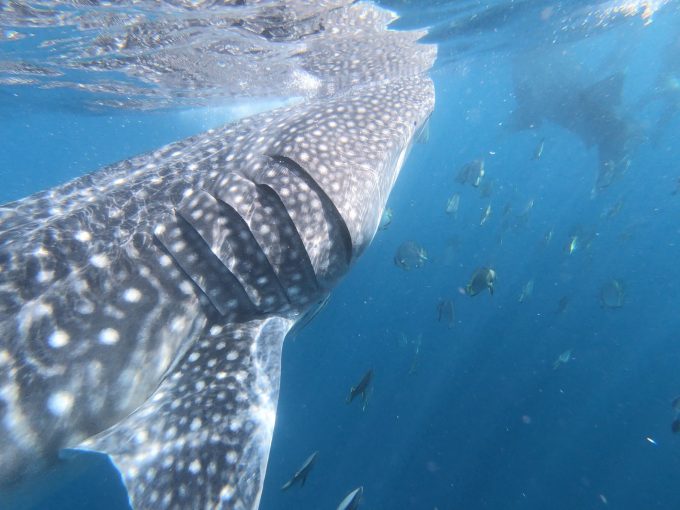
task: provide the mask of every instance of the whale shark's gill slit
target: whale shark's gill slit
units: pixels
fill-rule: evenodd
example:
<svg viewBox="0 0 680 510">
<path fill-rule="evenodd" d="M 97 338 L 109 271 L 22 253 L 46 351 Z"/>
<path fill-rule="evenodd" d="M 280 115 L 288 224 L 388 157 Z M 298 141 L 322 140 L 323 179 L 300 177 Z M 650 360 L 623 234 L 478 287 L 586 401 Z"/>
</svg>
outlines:
<svg viewBox="0 0 680 510">
<path fill-rule="evenodd" d="M 224 319 L 235 319 L 237 309 L 239 317 L 252 317 L 255 313 L 255 308 L 239 281 L 215 255 L 201 235 L 184 217 L 180 212 L 175 211 L 174 221 L 166 223 L 160 228 L 156 229 L 156 237 L 161 244 L 175 262 Z"/>
<path fill-rule="evenodd" d="M 264 274 L 253 280 L 261 289 L 279 295 L 273 305 L 285 299 L 287 306 L 306 306 L 314 300 L 319 288 L 313 268 L 303 242 L 284 204 L 270 187 L 256 183 L 251 179 L 235 173 L 229 173 L 220 182 L 213 192 L 215 199 L 224 206 L 224 214 L 239 215 L 231 222 L 242 227 L 241 242 L 251 242 L 252 250 L 265 255 L 261 261 L 266 267 L 257 269 Z"/>
<path fill-rule="evenodd" d="M 292 173 L 303 179 L 306 183 L 321 200 L 328 220 L 332 222 L 337 231 L 339 239 L 333 240 L 340 245 L 340 249 L 344 258 L 345 263 L 349 266 L 352 258 L 352 239 L 345 220 L 332 200 L 329 196 L 310 174 L 297 162 L 291 158 L 280 154 L 274 154 L 269 157 L 274 161 L 284 166 Z"/>
<path fill-rule="evenodd" d="M 267 184 L 256 184 L 264 209 L 267 213 L 270 221 L 268 225 L 276 239 L 271 238 L 269 246 L 279 249 L 277 254 L 268 255 L 280 281 L 288 296 L 290 302 L 296 305 L 308 305 L 312 300 L 311 296 L 316 296 L 321 290 L 314 273 L 314 269 L 308 253 L 284 204 L 274 189 Z"/>
<path fill-rule="evenodd" d="M 227 226 L 229 233 L 224 238 L 218 249 L 220 254 L 226 254 L 231 272 L 238 278 L 246 292 L 259 311 L 263 313 L 280 312 L 286 310 L 289 304 L 287 296 L 266 255 L 254 235 L 249 225 L 232 205 L 221 199 L 217 199 L 223 214 L 227 219 Z"/>
</svg>

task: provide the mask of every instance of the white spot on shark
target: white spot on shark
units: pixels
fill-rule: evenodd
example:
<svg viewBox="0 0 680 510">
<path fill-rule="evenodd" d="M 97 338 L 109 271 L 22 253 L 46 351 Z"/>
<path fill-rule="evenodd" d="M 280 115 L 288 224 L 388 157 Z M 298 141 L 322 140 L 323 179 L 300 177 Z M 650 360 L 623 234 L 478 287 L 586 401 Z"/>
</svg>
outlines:
<svg viewBox="0 0 680 510">
<path fill-rule="evenodd" d="M 111 328 L 106 328 L 101 330 L 99 334 L 99 342 L 105 345 L 112 345 L 116 344 L 119 340 L 120 336 L 119 332 L 115 329 Z"/>
<path fill-rule="evenodd" d="M 90 258 L 90 262 L 93 266 L 101 269 L 105 268 L 109 265 L 109 261 L 108 257 L 104 254 L 95 254 Z"/>
<path fill-rule="evenodd" d="M 47 403 L 48 410 L 55 416 L 62 416 L 70 412 L 73 406 L 74 398 L 71 393 L 62 390 L 54 393 L 50 396 Z"/>
<path fill-rule="evenodd" d="M 39 271 L 36 275 L 36 281 L 40 283 L 44 283 L 49 281 L 53 279 L 54 275 L 54 271 Z"/>
<path fill-rule="evenodd" d="M 191 295 L 193 292 L 193 288 L 192 284 L 188 281 L 185 280 L 180 283 L 179 287 L 182 292 L 187 295 Z"/>
<path fill-rule="evenodd" d="M 77 232 L 74 236 L 74 238 L 78 241 L 83 242 L 87 242 L 91 240 L 92 238 L 91 234 L 88 232 L 82 230 Z"/>
<path fill-rule="evenodd" d="M 124 300 L 130 303 L 135 303 L 139 302 L 142 296 L 141 292 L 137 289 L 133 287 L 126 289 L 123 295 Z"/>
<path fill-rule="evenodd" d="M 53 332 L 48 339 L 48 344 L 53 348 L 60 348 L 65 346 L 69 343 L 70 339 L 69 335 L 65 331 L 57 329 Z"/>
<path fill-rule="evenodd" d="M 171 322 L 170 326 L 170 330 L 174 333 L 176 333 L 184 330 L 186 326 L 186 322 L 187 322 L 185 318 L 181 316 L 177 317 L 175 317 Z"/>
<path fill-rule="evenodd" d="M 234 498 L 233 497 L 235 493 L 235 489 L 233 485 L 227 484 L 223 486 L 220 492 L 220 499 L 223 501 L 229 501 Z"/>
<path fill-rule="evenodd" d="M 199 460 L 195 459 L 190 463 L 189 467 L 189 471 L 194 474 L 198 474 L 201 470 L 201 464 Z"/>
</svg>

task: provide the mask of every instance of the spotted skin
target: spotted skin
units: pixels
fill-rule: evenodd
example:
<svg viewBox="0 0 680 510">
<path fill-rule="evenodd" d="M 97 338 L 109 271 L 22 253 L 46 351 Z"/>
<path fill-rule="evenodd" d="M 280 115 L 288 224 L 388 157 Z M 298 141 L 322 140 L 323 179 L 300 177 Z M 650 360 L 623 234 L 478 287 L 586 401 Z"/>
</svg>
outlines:
<svg viewBox="0 0 680 510">
<path fill-rule="evenodd" d="M 109 452 L 122 472 L 136 508 L 257 508 L 275 419 L 278 382 L 270 379 L 270 373 L 278 379 L 283 338 L 292 324 L 292 320 L 277 317 L 224 327 L 213 326 L 206 329 L 200 341 L 187 352 L 172 375 L 166 378 L 150 400 L 126 420 L 101 436 L 85 442 L 84 447 Z"/>
<path fill-rule="evenodd" d="M 135 509 L 173 509 L 196 508 L 257 509 L 272 435 L 279 387 L 281 346 L 286 333 L 328 294 L 373 238 L 388 196 L 412 141 L 434 108 L 433 82 L 420 73 L 403 77 L 400 72 L 381 81 L 355 84 L 336 94 L 251 117 L 167 146 L 0 208 L 0 482 L 11 482 L 54 458 L 61 448 L 76 447 L 107 452 L 120 471 Z M 435 50 L 423 45 L 420 57 L 431 64 Z"/>
</svg>

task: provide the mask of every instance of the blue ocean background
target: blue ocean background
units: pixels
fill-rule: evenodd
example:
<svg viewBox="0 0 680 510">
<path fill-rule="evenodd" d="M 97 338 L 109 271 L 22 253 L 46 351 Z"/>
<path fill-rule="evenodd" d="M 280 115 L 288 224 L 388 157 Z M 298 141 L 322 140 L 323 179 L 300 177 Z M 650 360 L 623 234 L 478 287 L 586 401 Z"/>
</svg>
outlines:
<svg viewBox="0 0 680 510">
<path fill-rule="evenodd" d="M 427 142 L 414 146 L 388 202 L 395 215 L 332 295 L 329 303 L 307 327 L 285 342 L 278 416 L 261 506 L 262 510 L 334 508 L 353 487 L 364 486 L 362 509 L 680 509 L 680 437 L 671 434 L 672 400 L 680 394 L 680 222 L 680 196 L 673 195 L 680 172 L 679 117 L 661 133 L 654 130 L 664 105 L 634 106 L 654 89 L 663 47 L 677 35 L 678 16 L 671 12 L 647 26 L 632 20 L 625 62 L 624 104 L 649 135 L 633 152 L 631 170 L 611 186 L 592 197 L 598 155 L 573 134 L 551 123 L 522 133 L 507 128 L 514 103 L 510 54 L 521 54 L 522 48 L 475 54 L 437 66 L 433 72 L 437 96 Z M 243 112 L 231 109 L 90 114 L 69 107 L 69 91 L 38 92 L 5 86 L 0 93 L 0 167 L 2 203 L 16 199 L 116 161 L 215 126 Z M 85 468 L 54 467 L 49 483 L 35 484 L 36 508 L 127 508 L 121 488 L 105 465 Z M 570 42 L 570 50 L 581 59 L 605 60 L 616 50 L 622 35 L 614 30 L 595 39 Z M 482 156 L 486 162 L 486 178 L 495 182 L 491 196 L 483 199 L 478 189 L 454 181 L 462 164 Z M 405 272 L 392 262 L 399 244 L 413 239 L 429 253 L 425 266 Z M 493 267 L 498 276 L 495 293 L 470 297 L 459 292 L 479 266 Z M 599 295 L 601 287 L 613 278 L 625 283 L 625 306 L 616 309 L 602 308 Z M 349 390 L 370 367 L 375 375 L 365 411 L 359 402 L 344 403 Z M 279 490 L 311 452 L 320 453 L 304 487 Z M 503 230 L 503 208 L 510 203 L 514 216 L 533 200 L 526 224 Z M 436 319 L 439 300 L 452 299 L 456 315 L 453 329 Z M 453 192 L 462 196 L 456 219 L 444 211 Z M 565 248 L 576 230 L 589 240 L 570 254 Z M 523 303 L 517 300 L 525 283 L 535 280 L 533 295 Z M 570 349 L 574 358 L 554 369 L 557 357 Z M 489 203 L 493 208 L 489 221 L 480 227 L 480 215 Z M 542 139 L 545 147 L 539 161 L 531 158 Z M 518 23 L 515 28 L 518 39 L 528 28 Z M 568 298 L 566 310 L 557 312 L 560 299 Z M 620 213 L 607 214 L 620 204 Z"/>
</svg>

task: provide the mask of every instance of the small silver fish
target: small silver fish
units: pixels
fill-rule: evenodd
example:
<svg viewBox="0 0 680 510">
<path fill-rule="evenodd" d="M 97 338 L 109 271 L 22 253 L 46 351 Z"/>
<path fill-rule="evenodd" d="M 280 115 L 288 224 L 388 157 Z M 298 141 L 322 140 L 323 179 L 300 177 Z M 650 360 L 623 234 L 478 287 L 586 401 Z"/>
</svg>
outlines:
<svg viewBox="0 0 680 510">
<path fill-rule="evenodd" d="M 454 193 L 447 201 L 446 209 L 446 213 L 457 217 L 458 210 L 460 205 L 460 196 L 458 193 Z"/>
<path fill-rule="evenodd" d="M 556 370 L 560 365 L 565 364 L 571 360 L 572 359 L 572 349 L 568 349 L 560 354 L 553 364 L 553 370 Z"/>
<path fill-rule="evenodd" d="M 360 500 L 363 494 L 363 488 L 364 487 L 360 486 L 348 494 L 342 501 L 339 505 L 336 510 L 355 510 L 358 508 Z"/>
<path fill-rule="evenodd" d="M 534 151 L 533 155 L 531 159 L 536 161 L 541 159 L 543 153 L 545 142 L 545 138 L 542 138 L 539 143 L 536 147 Z"/>
<path fill-rule="evenodd" d="M 480 221 L 479 225 L 482 226 L 488 221 L 491 216 L 492 211 L 492 207 L 489 203 L 482 213 L 481 218 L 480 216 Z"/>
<path fill-rule="evenodd" d="M 534 288 L 534 279 L 531 279 L 524 285 L 518 299 L 519 302 L 522 303 L 528 300 L 532 296 Z"/>
</svg>

